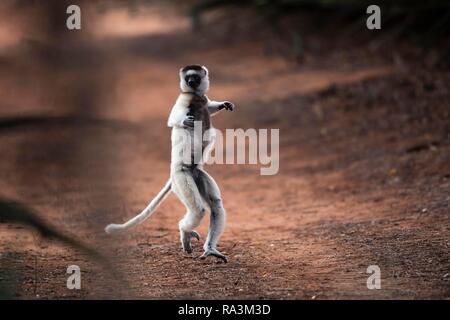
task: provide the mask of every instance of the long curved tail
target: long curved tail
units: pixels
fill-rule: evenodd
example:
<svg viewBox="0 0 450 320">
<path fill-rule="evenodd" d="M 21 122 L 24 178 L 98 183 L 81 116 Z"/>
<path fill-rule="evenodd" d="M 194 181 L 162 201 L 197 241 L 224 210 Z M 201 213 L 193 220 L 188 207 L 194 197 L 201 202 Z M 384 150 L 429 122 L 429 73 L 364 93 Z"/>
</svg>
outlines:
<svg viewBox="0 0 450 320">
<path fill-rule="evenodd" d="M 136 225 L 141 223 L 145 220 L 152 215 L 155 210 L 159 205 L 167 196 L 171 190 L 171 180 L 169 179 L 166 184 L 163 188 L 158 194 L 141 213 L 136 216 L 125 223 L 121 224 L 110 224 L 105 227 L 105 232 L 109 234 L 117 232 L 122 231 Z"/>
</svg>

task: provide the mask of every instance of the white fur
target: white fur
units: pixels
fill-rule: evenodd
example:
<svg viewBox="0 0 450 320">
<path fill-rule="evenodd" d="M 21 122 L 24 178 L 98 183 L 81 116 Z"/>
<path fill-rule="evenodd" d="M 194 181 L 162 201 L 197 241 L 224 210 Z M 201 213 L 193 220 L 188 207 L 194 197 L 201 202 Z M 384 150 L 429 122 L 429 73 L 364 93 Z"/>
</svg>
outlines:
<svg viewBox="0 0 450 320">
<path fill-rule="evenodd" d="M 168 124 L 167 122 L 168 127 L 184 127 L 183 122 L 189 110 L 188 107 L 192 98 L 191 94 L 183 93 L 181 93 L 177 99 L 173 107 L 168 119 Z"/>
<path fill-rule="evenodd" d="M 104 229 L 108 234 L 123 230 L 140 223 L 147 219 L 172 190 L 186 207 L 187 211 L 184 217 L 179 222 L 180 237 L 184 249 L 190 253 L 190 238 L 199 236 L 193 229 L 197 227 L 205 214 L 205 207 L 211 211 L 210 226 L 207 239 L 204 245 L 204 253 L 202 257 L 213 255 L 226 261 L 226 257 L 216 249 L 218 240 L 224 228 L 226 214 L 223 207 L 219 188 L 213 178 L 204 171 L 201 163 L 196 166 L 196 171 L 203 186 L 204 195 L 200 193 L 191 173 L 186 171 L 183 154 L 185 150 L 186 134 L 200 141 L 200 146 L 203 138 L 195 136 L 194 130 L 187 130 L 183 123 L 189 110 L 189 106 L 194 93 L 201 95 L 205 94 L 209 88 L 209 72 L 204 66 L 205 74 L 200 85 L 195 92 L 185 83 L 184 78 L 185 74 L 180 70 L 180 86 L 181 92 L 174 105 L 168 119 L 167 125 L 172 128 L 171 142 L 172 142 L 170 179 L 159 193 L 141 213 L 123 224 L 110 224 Z M 218 102 L 207 99 L 208 109 L 212 115 L 217 113 L 224 102 Z M 209 129 L 210 136 L 206 139 L 211 142 L 208 147 L 204 149 L 203 162 L 211 148 L 211 143 L 214 137 L 214 128 Z"/>
<path fill-rule="evenodd" d="M 110 224 L 105 227 L 105 232 L 109 234 L 121 231 L 133 226 L 141 223 L 149 217 L 151 216 L 154 211 L 165 198 L 169 195 L 171 187 L 171 181 L 169 180 L 164 187 L 159 193 L 149 204 L 142 212 L 130 220 L 123 224 Z"/>
</svg>

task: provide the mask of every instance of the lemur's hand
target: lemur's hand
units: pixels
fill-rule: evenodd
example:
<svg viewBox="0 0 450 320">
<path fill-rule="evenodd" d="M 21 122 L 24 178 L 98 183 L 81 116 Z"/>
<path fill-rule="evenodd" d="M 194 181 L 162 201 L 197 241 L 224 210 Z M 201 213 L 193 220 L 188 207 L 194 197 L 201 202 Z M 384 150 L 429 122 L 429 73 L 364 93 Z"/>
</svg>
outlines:
<svg viewBox="0 0 450 320">
<path fill-rule="evenodd" d="M 224 109 L 232 111 L 234 111 L 235 106 L 234 105 L 233 103 L 228 101 L 224 101 L 220 107 L 220 109 Z"/>
<path fill-rule="evenodd" d="M 189 115 L 188 117 L 187 115 L 183 121 L 183 125 L 186 126 L 190 127 L 194 127 L 194 116 Z"/>
</svg>

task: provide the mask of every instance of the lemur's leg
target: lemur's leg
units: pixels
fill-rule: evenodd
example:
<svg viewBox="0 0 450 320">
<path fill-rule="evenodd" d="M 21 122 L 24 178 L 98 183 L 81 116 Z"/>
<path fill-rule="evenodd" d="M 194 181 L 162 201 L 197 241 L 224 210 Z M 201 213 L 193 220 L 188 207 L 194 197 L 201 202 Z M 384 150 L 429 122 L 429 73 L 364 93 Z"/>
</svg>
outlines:
<svg viewBox="0 0 450 320">
<path fill-rule="evenodd" d="M 209 256 L 214 256 L 227 262 L 226 256 L 217 250 L 217 243 L 223 231 L 225 226 L 226 212 L 223 206 L 221 198 L 220 190 L 212 177 L 205 171 L 201 169 L 194 169 L 194 178 L 203 199 L 210 206 L 210 224 L 207 238 L 204 247 L 204 253 L 200 258 L 205 258 Z"/>
<path fill-rule="evenodd" d="M 184 250 L 188 253 L 192 253 L 190 241 L 192 237 L 199 239 L 199 234 L 194 229 L 200 224 L 201 220 L 205 214 L 205 210 L 201 196 L 192 175 L 192 170 L 183 168 L 172 173 L 172 188 L 174 192 L 187 209 L 185 216 L 179 221 L 180 239 Z"/>
</svg>

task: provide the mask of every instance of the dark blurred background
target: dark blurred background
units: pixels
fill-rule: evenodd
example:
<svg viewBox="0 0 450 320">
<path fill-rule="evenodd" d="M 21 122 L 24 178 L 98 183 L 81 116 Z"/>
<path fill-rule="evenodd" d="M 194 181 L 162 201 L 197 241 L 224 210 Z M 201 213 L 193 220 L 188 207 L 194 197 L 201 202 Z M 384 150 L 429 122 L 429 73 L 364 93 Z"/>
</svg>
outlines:
<svg viewBox="0 0 450 320">
<path fill-rule="evenodd" d="M 7 0 L 0 3 L 0 199 L 0 253 L 0 281 L 7 298 L 102 298 L 107 297 L 188 298 L 448 298 L 450 154 L 449 58 L 450 5 L 448 1 L 369 1 L 335 0 L 159 1 Z M 213 120 L 216 128 L 280 128 L 280 174 L 262 178 L 256 166 L 213 166 L 209 169 L 222 187 L 229 218 L 222 246 L 232 259 L 228 267 L 185 258 L 178 247 L 177 222 L 185 211 L 174 196 L 167 200 L 153 219 L 129 234 L 111 238 L 102 233 L 106 223 L 123 221 L 140 211 L 163 185 L 169 175 L 170 133 L 165 124 L 171 107 L 178 94 L 178 68 L 191 63 L 205 64 L 211 70 L 211 99 L 234 101 L 239 109 L 232 114 L 223 114 Z M 60 243 L 43 238 L 26 221 L 11 219 L 11 200 L 63 234 L 79 240 Z M 387 290 L 374 292 L 365 289 L 365 266 L 381 263 Z M 69 264 L 80 264 L 83 274 L 82 291 L 66 290 L 66 269 Z M 381 7 L 381 30 L 366 29 L 366 8 L 372 3 Z M 73 3 L 81 7 L 81 30 L 66 29 L 67 7 Z M 97 255 L 98 251 L 112 262 L 117 273 L 125 274 L 125 281 L 112 272 Z M 199 228 L 204 236 L 207 226 Z M 84 250 L 84 244 L 96 253 Z M 273 248 L 280 248 L 274 258 Z"/>
</svg>

